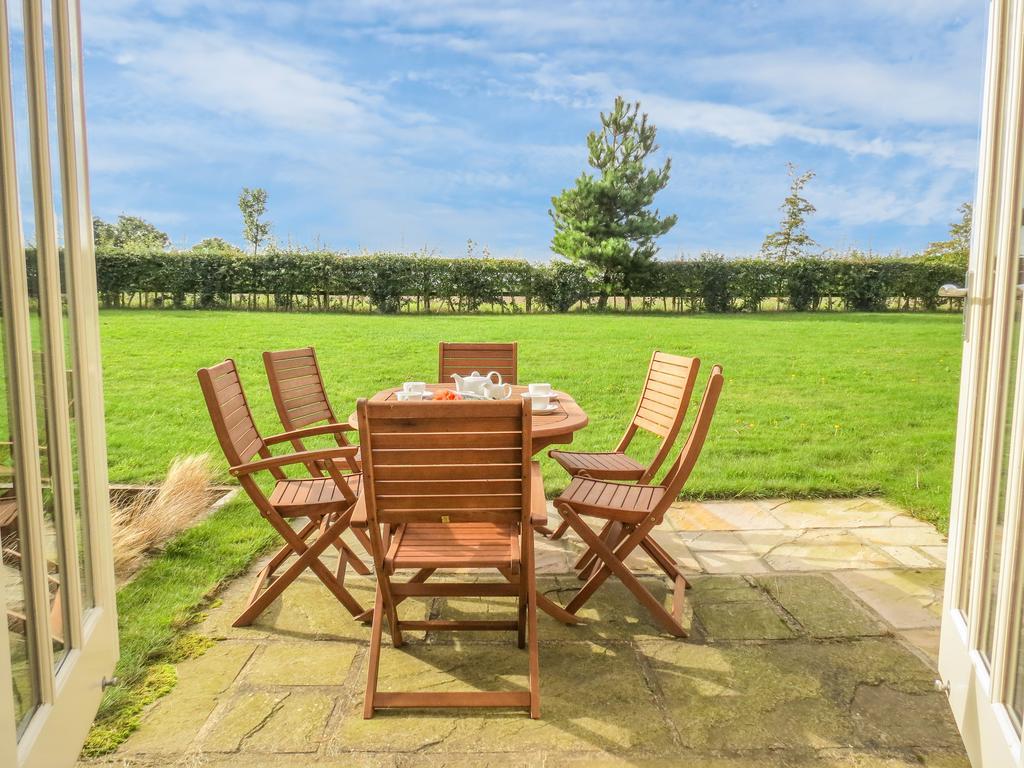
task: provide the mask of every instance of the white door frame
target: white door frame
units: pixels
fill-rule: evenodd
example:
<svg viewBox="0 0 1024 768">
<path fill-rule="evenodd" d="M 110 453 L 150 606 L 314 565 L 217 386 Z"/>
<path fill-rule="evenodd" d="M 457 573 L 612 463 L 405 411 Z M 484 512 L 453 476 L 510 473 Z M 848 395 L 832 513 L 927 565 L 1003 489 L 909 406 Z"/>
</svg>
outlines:
<svg viewBox="0 0 1024 768">
<path fill-rule="evenodd" d="M 964 343 L 951 509 L 948 564 L 944 596 L 939 665 L 941 680 L 973 765 L 988 768 L 1022 768 L 1023 764 L 1020 728 L 1007 704 L 1020 630 L 1021 512 L 1024 490 L 1024 333 L 1015 332 L 1015 313 L 1020 313 L 1020 240 L 1024 159 L 1024 0 L 991 0 L 989 23 L 979 165 L 964 320 Z M 985 653 L 985 630 L 992 619 L 991 653 Z M 992 556 L 999 550 L 1000 565 L 993 578 Z"/>
<path fill-rule="evenodd" d="M 68 619 L 64 632 L 68 652 L 54 671 L 46 582 L 47 566 L 43 546 L 43 507 L 28 289 L 15 157 L 11 67 L 21 64 L 11 60 L 7 10 L 16 0 L 0 0 L 0 255 L 5 357 L 12 439 L 17 447 L 15 467 L 21 553 L 28 572 L 27 633 L 34 643 L 34 666 L 39 701 L 19 738 L 16 729 L 7 631 L 0 632 L 0 765 L 27 768 L 74 765 L 118 655 L 115 591 L 112 562 L 96 280 L 87 167 L 79 0 L 52 0 L 52 49 L 54 57 L 58 159 L 60 169 L 67 293 L 67 324 L 70 330 L 79 485 L 77 496 L 73 485 L 70 428 L 64 372 L 63 312 L 51 176 L 43 18 L 39 0 L 23 0 L 24 27 L 33 194 L 40 279 L 40 329 L 46 360 L 49 482 L 57 502 L 80 507 L 81 531 L 71 513 L 60 516 L 66 571 L 62 587 Z M 85 551 L 86 573 L 84 602 L 75 570 L 78 541 Z M 6 608 L 0 583 L 0 609 Z"/>
</svg>

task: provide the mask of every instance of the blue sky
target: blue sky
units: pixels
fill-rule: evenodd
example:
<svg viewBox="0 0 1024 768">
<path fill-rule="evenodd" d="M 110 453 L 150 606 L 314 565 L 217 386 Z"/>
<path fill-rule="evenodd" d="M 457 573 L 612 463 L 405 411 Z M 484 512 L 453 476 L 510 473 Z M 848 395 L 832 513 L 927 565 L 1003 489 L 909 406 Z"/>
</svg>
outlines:
<svg viewBox="0 0 1024 768">
<path fill-rule="evenodd" d="M 754 252 L 778 220 L 788 160 L 818 172 L 807 193 L 818 209 L 809 231 L 823 246 L 912 251 L 943 235 L 960 202 L 973 197 L 987 4 L 976 0 L 604 2 L 400 2 L 378 1 L 88 0 L 83 4 L 93 212 L 109 220 L 122 212 L 148 217 L 185 247 L 209 235 L 241 242 L 237 195 L 242 186 L 265 186 L 277 242 L 345 249 L 431 250 L 457 256 L 470 238 L 496 255 L 544 259 L 550 255 L 549 200 L 586 167 L 585 136 L 617 93 L 640 101 L 659 129 L 660 155 L 673 157 L 673 179 L 656 204 L 680 219 L 662 242 L 663 259 L 712 249 L 730 254 Z"/>
</svg>

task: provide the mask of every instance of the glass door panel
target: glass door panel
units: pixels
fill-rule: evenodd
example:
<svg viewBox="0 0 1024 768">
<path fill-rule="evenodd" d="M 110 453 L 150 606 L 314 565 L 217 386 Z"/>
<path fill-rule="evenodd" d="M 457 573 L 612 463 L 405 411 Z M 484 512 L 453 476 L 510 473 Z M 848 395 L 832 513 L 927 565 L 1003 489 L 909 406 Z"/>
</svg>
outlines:
<svg viewBox="0 0 1024 768">
<path fill-rule="evenodd" d="M 1002 563 L 1001 558 L 1004 541 L 1004 528 L 1007 517 L 1007 505 L 1015 502 L 1008 495 L 1014 469 L 1011 463 L 1012 440 L 1011 435 L 1015 417 L 1020 406 L 1013 395 L 1016 391 L 1020 356 L 1022 301 L 1022 293 L 1019 287 L 1015 289 L 1008 338 L 1005 377 L 1000 398 L 1006 404 L 1002 407 L 1001 430 L 995 437 L 1000 441 L 997 491 L 993 497 L 995 503 L 983 555 L 983 569 L 985 585 L 982 600 L 982 617 L 979 647 L 985 663 L 991 668 L 992 654 L 994 649 L 996 622 L 996 608 Z M 1021 259 L 1017 256 L 1016 285 L 1021 286 Z"/>
<path fill-rule="evenodd" d="M 29 619 L 31 608 L 28 586 L 31 577 L 24 559 L 23 522 L 18 499 L 18 487 L 15 475 L 15 445 L 11 435 L 9 414 L 11 407 L 8 397 L 11 388 L 8 384 L 8 359 L 4 354 L 2 378 L 3 400 L 0 404 L 0 497 L 0 545 L 2 549 L 2 577 L 10 658 L 10 670 L 17 732 L 22 732 L 40 701 L 34 636 L 29 630 Z M 2 313 L 0 313 L 0 331 L 4 330 Z"/>
</svg>

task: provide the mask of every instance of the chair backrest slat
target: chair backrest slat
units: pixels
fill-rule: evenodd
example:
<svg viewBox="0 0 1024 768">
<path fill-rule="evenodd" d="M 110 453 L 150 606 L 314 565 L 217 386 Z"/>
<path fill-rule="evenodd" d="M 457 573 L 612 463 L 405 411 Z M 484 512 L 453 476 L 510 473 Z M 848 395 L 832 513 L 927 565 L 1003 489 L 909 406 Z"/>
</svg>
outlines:
<svg viewBox="0 0 1024 768">
<path fill-rule="evenodd" d="M 230 465 L 235 466 L 249 462 L 255 455 L 269 455 L 260 433 L 255 424 L 233 360 L 228 359 L 217 365 L 201 369 L 197 373 L 208 410 L 220 445 Z"/>
<path fill-rule="evenodd" d="M 645 484 L 651 482 L 668 456 L 682 425 L 701 363 L 698 358 L 675 355 L 656 350 L 652 355 L 643 389 L 633 418 L 615 450 L 623 452 L 627 449 L 638 429 L 642 429 L 662 438 L 658 448 L 639 481 Z"/>
<path fill-rule="evenodd" d="M 699 457 L 706 440 L 714 415 L 724 381 L 721 366 L 715 365 L 706 385 L 697 413 L 686 442 L 660 484 L 667 489 L 662 500 L 665 507 L 675 501 L 689 477 Z"/>
<path fill-rule="evenodd" d="M 302 348 L 263 353 L 263 359 L 275 406 L 285 431 L 290 431 L 326 421 L 336 423 L 337 419 L 327 397 L 320 367 L 313 347 Z"/>
<path fill-rule="evenodd" d="M 443 402 L 429 403 L 359 400 L 358 408 L 368 520 L 373 523 L 444 522 L 521 522 L 528 519 L 531 443 L 530 416 L 521 400 L 490 402 Z"/>
<path fill-rule="evenodd" d="M 517 359 L 517 343 L 455 343 L 442 341 L 439 345 L 439 383 L 450 383 L 452 374 L 467 375 L 475 371 L 485 374 L 491 371 L 496 371 L 501 374 L 503 381 L 512 384 L 518 384 Z"/>
<path fill-rule="evenodd" d="M 655 351 L 652 356 L 645 384 L 634 419 L 635 425 L 662 438 L 672 439 L 677 433 L 691 395 L 699 365 L 699 359 Z"/>
</svg>

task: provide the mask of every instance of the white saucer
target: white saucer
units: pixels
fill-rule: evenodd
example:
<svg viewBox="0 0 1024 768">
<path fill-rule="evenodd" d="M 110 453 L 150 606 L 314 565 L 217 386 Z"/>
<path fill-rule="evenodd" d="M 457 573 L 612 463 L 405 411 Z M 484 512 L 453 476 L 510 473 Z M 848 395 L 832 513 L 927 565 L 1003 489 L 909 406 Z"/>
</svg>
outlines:
<svg viewBox="0 0 1024 768">
<path fill-rule="evenodd" d="M 557 403 L 549 403 L 547 407 L 542 409 L 531 409 L 531 413 L 541 415 L 551 413 L 557 410 Z"/>
<path fill-rule="evenodd" d="M 547 397 L 552 401 L 556 401 L 560 398 L 560 393 L 553 391 Z M 524 391 L 520 396 L 525 399 L 529 399 L 534 396 L 527 391 Z"/>
</svg>

